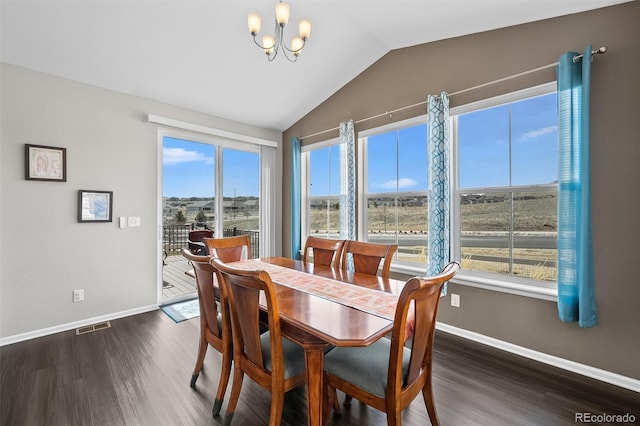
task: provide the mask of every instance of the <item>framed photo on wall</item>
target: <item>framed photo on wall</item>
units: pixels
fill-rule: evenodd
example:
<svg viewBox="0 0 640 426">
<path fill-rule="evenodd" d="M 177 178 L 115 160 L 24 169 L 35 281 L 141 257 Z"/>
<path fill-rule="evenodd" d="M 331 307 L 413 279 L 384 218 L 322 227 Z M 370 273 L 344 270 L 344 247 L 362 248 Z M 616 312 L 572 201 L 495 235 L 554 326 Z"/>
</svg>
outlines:
<svg viewBox="0 0 640 426">
<path fill-rule="evenodd" d="M 66 148 L 37 145 L 25 144 L 25 179 L 30 180 L 49 181 L 66 182 Z"/>
<path fill-rule="evenodd" d="M 78 195 L 78 222 L 112 222 L 113 192 L 109 191 L 83 190 L 79 190 Z"/>
</svg>

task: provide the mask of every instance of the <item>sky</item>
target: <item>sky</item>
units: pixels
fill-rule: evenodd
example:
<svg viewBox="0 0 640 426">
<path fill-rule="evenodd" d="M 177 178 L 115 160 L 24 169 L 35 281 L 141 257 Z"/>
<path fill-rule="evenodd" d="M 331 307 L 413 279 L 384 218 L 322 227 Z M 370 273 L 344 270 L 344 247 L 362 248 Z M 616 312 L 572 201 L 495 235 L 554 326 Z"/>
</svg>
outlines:
<svg viewBox="0 0 640 426">
<path fill-rule="evenodd" d="M 558 162 L 557 95 L 554 93 L 537 97 L 459 116 L 459 129 L 460 151 L 459 155 L 460 171 L 460 188 L 468 188 L 517 185 L 548 184 L 558 180 L 557 168 Z M 511 178 L 509 167 L 509 143 L 511 139 Z"/>
<path fill-rule="evenodd" d="M 214 197 L 215 189 L 215 171 L 216 147 L 210 144 L 195 142 L 167 137 L 163 138 L 163 197 Z M 223 180 L 224 184 L 223 197 L 244 196 L 259 196 L 259 158 L 258 153 L 241 151 L 225 148 L 222 150 L 223 164 Z"/>
<path fill-rule="evenodd" d="M 557 95 L 553 93 L 459 116 L 459 179 L 461 188 L 474 188 L 516 185 L 548 184 L 557 181 Z M 427 126 L 423 124 L 368 137 L 367 151 L 367 193 L 379 193 L 401 191 L 427 191 L 427 152 L 426 148 Z M 164 197 L 214 197 L 216 148 L 212 145 L 165 137 L 163 147 L 163 181 Z M 225 148 L 223 152 L 223 193 L 225 197 L 259 195 L 259 157 L 257 153 L 239 151 Z M 340 146 L 333 146 L 311 151 L 310 184 L 310 196 L 340 195 Z"/>
<path fill-rule="evenodd" d="M 501 106 L 490 108 L 459 116 L 459 179 L 461 188 L 475 188 L 499 186 L 543 184 L 551 183 L 557 180 L 557 95 L 553 93 Z M 367 194 L 395 191 L 427 191 L 427 151 L 426 147 L 427 125 L 417 125 L 412 127 L 393 131 L 368 137 L 367 154 Z M 310 194 L 316 196 L 340 194 L 339 146 L 311 151 Z"/>
</svg>

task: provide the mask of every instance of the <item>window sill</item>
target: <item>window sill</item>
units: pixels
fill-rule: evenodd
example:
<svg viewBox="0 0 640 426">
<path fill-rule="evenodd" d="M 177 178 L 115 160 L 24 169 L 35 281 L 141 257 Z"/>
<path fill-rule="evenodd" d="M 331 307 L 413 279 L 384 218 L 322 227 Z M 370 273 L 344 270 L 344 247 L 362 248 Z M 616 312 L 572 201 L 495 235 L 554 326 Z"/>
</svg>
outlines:
<svg viewBox="0 0 640 426">
<path fill-rule="evenodd" d="M 524 283 L 512 282 L 486 277 L 481 277 L 467 273 L 463 270 L 457 274 L 451 282 L 455 284 L 479 288 L 511 294 L 556 302 L 557 300 L 557 289 L 553 288 L 548 288 Z M 425 276 L 425 267 L 403 264 L 393 263 L 391 269 L 392 272 L 414 276 Z"/>
</svg>

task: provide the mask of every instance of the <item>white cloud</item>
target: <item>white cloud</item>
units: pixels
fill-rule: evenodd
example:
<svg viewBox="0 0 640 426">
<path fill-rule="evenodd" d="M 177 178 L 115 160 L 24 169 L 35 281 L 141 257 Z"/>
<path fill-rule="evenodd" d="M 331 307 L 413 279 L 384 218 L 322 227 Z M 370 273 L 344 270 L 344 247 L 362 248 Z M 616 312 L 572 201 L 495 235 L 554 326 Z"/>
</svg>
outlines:
<svg viewBox="0 0 640 426">
<path fill-rule="evenodd" d="M 213 163 L 213 157 L 208 157 L 199 152 L 195 151 L 186 150 L 182 148 L 163 148 L 163 164 L 168 165 L 174 165 L 183 163 L 188 162 L 202 162 L 208 164 Z"/>
<path fill-rule="evenodd" d="M 551 126 L 543 128 L 534 130 L 526 133 L 522 135 L 520 139 L 523 140 L 533 139 L 550 133 L 557 132 L 557 126 Z"/>
<path fill-rule="evenodd" d="M 396 188 L 400 189 L 409 188 L 417 185 L 417 182 L 415 180 L 408 178 L 402 178 L 398 181 L 394 180 L 391 180 L 384 183 L 380 186 L 385 189 L 391 190 L 395 190 Z"/>
</svg>

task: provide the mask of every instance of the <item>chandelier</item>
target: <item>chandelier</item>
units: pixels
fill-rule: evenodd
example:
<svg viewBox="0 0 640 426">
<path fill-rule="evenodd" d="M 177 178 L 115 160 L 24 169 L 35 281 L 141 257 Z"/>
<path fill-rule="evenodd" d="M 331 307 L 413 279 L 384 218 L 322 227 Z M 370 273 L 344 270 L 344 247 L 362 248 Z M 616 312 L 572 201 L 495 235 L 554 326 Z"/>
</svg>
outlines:
<svg viewBox="0 0 640 426">
<path fill-rule="evenodd" d="M 273 61 L 277 56 L 279 51 L 282 51 L 284 56 L 291 62 L 295 62 L 303 49 L 310 35 L 311 29 L 311 22 L 306 19 L 300 20 L 298 26 L 300 35 L 292 38 L 290 48 L 284 43 L 284 29 L 288 22 L 290 14 L 290 5 L 281 1 L 275 6 L 275 35 L 264 35 L 262 38 L 262 44 L 257 41 L 256 37 L 260 30 L 261 26 L 261 16 L 255 12 L 248 15 L 248 25 L 250 33 L 256 45 L 265 51 L 269 61 Z"/>
</svg>

